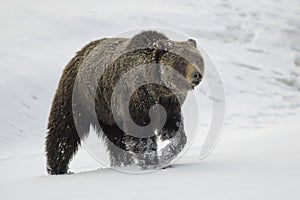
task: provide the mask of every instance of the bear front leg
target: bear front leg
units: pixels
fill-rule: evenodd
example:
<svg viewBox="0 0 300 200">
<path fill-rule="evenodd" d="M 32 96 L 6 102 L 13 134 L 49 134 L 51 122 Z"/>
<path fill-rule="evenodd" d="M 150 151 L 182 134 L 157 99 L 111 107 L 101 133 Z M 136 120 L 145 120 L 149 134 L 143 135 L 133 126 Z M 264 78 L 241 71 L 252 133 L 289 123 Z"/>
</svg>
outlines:
<svg viewBox="0 0 300 200">
<path fill-rule="evenodd" d="M 164 138 L 161 140 L 169 140 L 170 143 L 163 148 L 160 158 L 160 164 L 161 166 L 165 166 L 169 165 L 174 158 L 182 151 L 186 143 L 187 139 L 185 134 L 183 130 L 182 132 L 176 132 L 174 136 L 168 139 Z M 169 131 L 165 130 L 163 130 L 167 132 Z"/>
<path fill-rule="evenodd" d="M 112 167 L 130 166 L 134 163 L 132 156 L 126 149 L 125 140 L 125 135 L 123 131 L 116 125 L 111 126 L 100 122 L 100 125 L 104 135 L 103 139 L 104 139 L 106 144 L 107 150 L 109 154 L 110 159 L 110 163 Z"/>
<path fill-rule="evenodd" d="M 124 166 L 124 167 L 133 165 L 134 163 L 132 156 L 129 152 L 118 147 L 114 144 L 109 142 L 108 144 L 107 142 L 107 150 L 108 150 L 111 163 L 111 166 L 114 167 L 120 167 Z"/>
<path fill-rule="evenodd" d="M 128 151 L 132 154 L 137 161 L 137 165 L 143 169 L 148 169 L 157 168 L 159 165 L 159 163 L 157 151 L 157 135 L 146 138 L 139 138 L 131 136 L 126 136 L 125 141 L 126 147 Z"/>
<path fill-rule="evenodd" d="M 183 122 L 182 118 L 179 114 L 169 119 L 174 119 L 171 121 L 167 121 L 166 125 L 159 133 L 160 139 L 163 141 L 168 140 L 169 144 L 164 147 L 161 153 L 160 159 L 160 164 L 161 166 L 165 166 L 169 165 L 174 158 L 181 152 L 186 144 L 187 140 L 184 130 Z"/>
</svg>

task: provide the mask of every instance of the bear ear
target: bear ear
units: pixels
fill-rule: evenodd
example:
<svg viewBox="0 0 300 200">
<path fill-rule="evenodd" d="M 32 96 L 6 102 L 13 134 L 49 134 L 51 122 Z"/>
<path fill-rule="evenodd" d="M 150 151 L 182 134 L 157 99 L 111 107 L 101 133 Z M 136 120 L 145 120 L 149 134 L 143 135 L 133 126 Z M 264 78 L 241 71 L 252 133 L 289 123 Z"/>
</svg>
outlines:
<svg viewBox="0 0 300 200">
<path fill-rule="evenodd" d="M 192 39 L 188 39 L 188 43 L 194 47 L 197 48 L 197 45 L 196 40 Z"/>
</svg>

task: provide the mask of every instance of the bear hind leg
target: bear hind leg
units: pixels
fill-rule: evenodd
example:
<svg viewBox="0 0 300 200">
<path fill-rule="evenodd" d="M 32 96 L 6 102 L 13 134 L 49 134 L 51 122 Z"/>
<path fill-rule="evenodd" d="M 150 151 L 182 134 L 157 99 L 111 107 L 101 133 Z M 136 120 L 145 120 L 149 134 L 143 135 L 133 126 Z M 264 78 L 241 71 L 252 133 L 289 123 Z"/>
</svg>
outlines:
<svg viewBox="0 0 300 200">
<path fill-rule="evenodd" d="M 76 132 L 65 132 L 59 131 L 55 132 L 50 130 L 46 139 L 46 144 L 47 166 L 47 173 L 53 175 L 64 174 L 68 172 L 68 168 L 70 161 L 78 149 L 78 145 L 80 145 L 80 139 Z"/>
<path fill-rule="evenodd" d="M 61 102 L 54 101 L 52 109 L 50 114 L 48 126 L 48 133 L 46 139 L 46 146 L 47 170 L 48 174 L 64 174 L 68 172 L 69 164 L 71 160 L 77 151 L 82 139 L 78 134 L 77 130 L 74 123 L 73 117 L 72 108 L 68 108 L 60 105 L 66 105 Z M 85 122 L 80 128 L 81 132 L 87 135 L 89 131 L 89 123 Z M 57 108 L 61 108 L 58 111 Z M 77 114 L 77 112 L 74 113 Z"/>
</svg>

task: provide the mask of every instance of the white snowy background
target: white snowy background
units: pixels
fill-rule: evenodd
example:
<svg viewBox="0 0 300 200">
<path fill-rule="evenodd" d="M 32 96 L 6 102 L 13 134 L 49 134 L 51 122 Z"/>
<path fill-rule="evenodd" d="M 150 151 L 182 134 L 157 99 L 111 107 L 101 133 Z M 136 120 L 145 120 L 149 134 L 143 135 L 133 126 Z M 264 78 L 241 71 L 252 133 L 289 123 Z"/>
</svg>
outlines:
<svg viewBox="0 0 300 200">
<path fill-rule="evenodd" d="M 300 2 L 296 0 L 243 0 L 239 1 L 227 0 L 196 0 L 108 1 L 80 1 L 73 0 L 65 1 L 53 0 L 49 1 L 31 0 L 1 0 L 0 5 L 0 144 L 0 199 L 121 199 L 273 199 L 300 199 Z M 226 93 L 226 116 L 222 137 L 212 154 L 204 160 L 198 161 L 196 143 L 185 156 L 191 161 L 179 163 L 172 168 L 149 174 L 136 175 L 121 173 L 111 169 L 99 169 L 99 165 L 83 148 L 71 163 L 71 168 L 77 174 L 60 176 L 48 176 L 45 171 L 44 141 L 48 116 L 52 99 L 63 68 L 71 58 L 82 46 L 91 41 L 103 37 L 110 37 L 125 31 L 146 27 L 165 28 L 182 32 L 196 39 L 199 46 L 203 47 L 216 65 L 222 77 Z"/>
</svg>

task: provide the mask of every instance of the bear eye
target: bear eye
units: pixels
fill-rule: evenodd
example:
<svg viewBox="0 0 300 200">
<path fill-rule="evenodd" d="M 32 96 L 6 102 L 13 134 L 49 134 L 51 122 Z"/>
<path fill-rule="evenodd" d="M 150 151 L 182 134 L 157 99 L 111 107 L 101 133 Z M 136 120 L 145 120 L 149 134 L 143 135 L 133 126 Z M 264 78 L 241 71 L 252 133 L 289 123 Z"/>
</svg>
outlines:
<svg viewBox="0 0 300 200">
<path fill-rule="evenodd" d="M 185 67 L 187 65 L 186 61 L 182 60 L 180 60 L 178 64 L 177 63 L 178 67 Z"/>
<path fill-rule="evenodd" d="M 185 71 L 185 67 L 186 69 L 187 62 L 183 60 L 180 60 L 176 65 L 176 67 L 175 67 L 177 71 L 181 72 L 179 73 L 184 73 Z"/>
<path fill-rule="evenodd" d="M 197 66 L 201 66 L 201 62 L 198 60 L 195 61 L 195 62 Z"/>
</svg>

